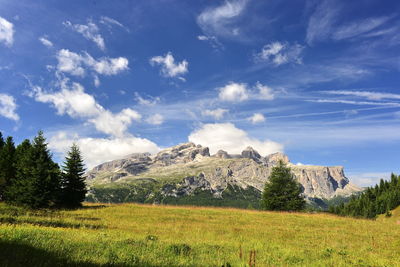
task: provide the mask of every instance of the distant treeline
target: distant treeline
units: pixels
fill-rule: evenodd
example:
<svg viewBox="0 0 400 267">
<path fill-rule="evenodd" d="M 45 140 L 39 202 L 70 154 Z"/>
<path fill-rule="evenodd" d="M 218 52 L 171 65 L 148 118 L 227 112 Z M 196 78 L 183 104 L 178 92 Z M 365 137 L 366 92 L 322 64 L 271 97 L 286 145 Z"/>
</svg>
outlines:
<svg viewBox="0 0 400 267">
<path fill-rule="evenodd" d="M 78 147 L 74 144 L 68 154 L 61 168 L 53 160 L 42 132 L 40 130 L 38 134 L 32 141 L 26 139 L 16 147 L 11 136 L 7 137 L 5 141 L 0 131 L 0 200 L 14 205 L 25 206 L 31 208 L 66 207 L 70 208 L 79 207 L 85 198 L 86 191 L 86 187 L 83 175 L 85 171 L 83 162 Z"/>
<path fill-rule="evenodd" d="M 358 196 L 354 196 L 350 201 L 345 204 L 341 204 L 336 206 L 330 206 L 329 211 L 338 215 L 369 218 L 376 218 L 377 215 L 386 213 L 387 216 L 391 216 L 390 211 L 400 205 L 400 176 L 392 173 L 390 181 L 386 181 L 381 178 L 379 185 L 366 189 L 363 193 Z"/>
</svg>

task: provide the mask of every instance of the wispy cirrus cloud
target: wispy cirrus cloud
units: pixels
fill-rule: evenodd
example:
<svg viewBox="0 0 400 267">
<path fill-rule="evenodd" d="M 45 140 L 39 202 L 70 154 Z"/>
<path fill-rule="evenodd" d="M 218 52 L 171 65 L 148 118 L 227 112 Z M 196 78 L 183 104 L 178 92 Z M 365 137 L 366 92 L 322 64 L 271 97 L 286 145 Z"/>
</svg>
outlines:
<svg viewBox="0 0 400 267">
<path fill-rule="evenodd" d="M 390 15 L 386 16 L 370 17 L 359 19 L 341 24 L 341 14 L 344 8 L 343 4 L 333 0 L 324 0 L 317 3 L 314 11 L 309 18 L 306 35 L 306 40 L 309 45 L 312 45 L 317 42 L 327 40 L 329 39 L 338 41 L 348 39 L 362 37 L 366 38 L 393 33 L 393 25 L 386 25 L 394 16 Z"/>
<path fill-rule="evenodd" d="M 94 42 L 101 50 L 105 50 L 105 43 L 103 37 L 100 35 L 98 26 L 92 21 L 88 20 L 87 24 L 73 24 L 69 21 L 65 21 L 63 24 L 67 27 L 79 33 L 86 39 Z"/>
<path fill-rule="evenodd" d="M 323 103 L 337 103 L 341 104 L 360 105 L 365 105 L 380 106 L 399 107 L 400 107 L 400 103 L 392 102 L 380 102 L 360 101 L 349 100 L 329 99 L 318 99 L 316 100 L 307 100 L 308 102 Z"/>
<path fill-rule="evenodd" d="M 216 36 L 227 37 L 236 36 L 240 34 L 240 28 L 235 23 L 237 18 L 244 12 L 248 0 L 225 0 L 222 5 L 206 8 L 197 18 L 197 22 L 201 29 L 202 29 L 206 36 Z"/>
<path fill-rule="evenodd" d="M 332 90 L 328 91 L 321 91 L 321 93 L 335 95 L 339 95 L 352 96 L 365 98 L 371 100 L 393 99 L 400 99 L 400 94 L 386 93 L 378 92 L 366 91 L 362 91 L 342 90 Z"/>
<path fill-rule="evenodd" d="M 44 46 L 49 47 L 53 47 L 53 43 L 49 40 L 48 39 L 46 36 L 43 36 L 39 38 L 39 40 Z"/>
</svg>

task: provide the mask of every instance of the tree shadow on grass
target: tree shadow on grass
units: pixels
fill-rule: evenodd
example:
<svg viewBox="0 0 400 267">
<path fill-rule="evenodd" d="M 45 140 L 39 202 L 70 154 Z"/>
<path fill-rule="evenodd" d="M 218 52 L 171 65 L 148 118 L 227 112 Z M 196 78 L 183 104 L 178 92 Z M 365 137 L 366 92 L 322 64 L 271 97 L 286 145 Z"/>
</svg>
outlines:
<svg viewBox="0 0 400 267">
<path fill-rule="evenodd" d="M 34 247 L 28 244 L 24 244 L 13 242 L 0 240 L 0 266 L 5 267 L 33 267 L 37 266 L 44 267 L 67 267 L 71 266 L 94 267 L 104 267 L 108 266 L 123 267 L 133 266 L 154 267 L 157 266 L 146 262 L 141 262 L 137 259 L 131 263 L 115 263 L 99 264 L 86 261 L 76 261 L 69 259 L 63 255 L 58 254 L 42 249 Z"/>
</svg>

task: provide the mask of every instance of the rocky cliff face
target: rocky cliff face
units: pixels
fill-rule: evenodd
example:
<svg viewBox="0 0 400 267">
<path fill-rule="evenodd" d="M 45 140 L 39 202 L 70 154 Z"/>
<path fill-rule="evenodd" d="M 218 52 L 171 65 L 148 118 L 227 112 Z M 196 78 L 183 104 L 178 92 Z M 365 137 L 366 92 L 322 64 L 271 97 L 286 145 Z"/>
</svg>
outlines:
<svg viewBox="0 0 400 267">
<path fill-rule="evenodd" d="M 336 196 L 347 196 L 359 191 L 359 188 L 351 184 L 344 174 L 343 167 L 339 166 L 331 167 L 303 165 L 299 166 L 291 164 L 287 156 L 281 153 L 276 153 L 263 157 L 251 147 L 246 148 L 240 155 L 230 155 L 226 152 L 221 150 L 214 155 L 210 156 L 209 149 L 192 143 L 187 143 L 168 148 L 152 156 L 147 153 L 129 155 L 124 159 L 107 162 L 96 167 L 88 173 L 87 177 L 89 185 L 116 183 L 132 183 L 146 179 L 159 182 L 161 186 L 161 194 L 165 196 L 177 197 L 190 195 L 200 190 L 210 192 L 215 198 L 220 198 L 229 185 L 244 189 L 253 188 L 261 193 L 273 167 L 281 160 L 290 166 L 294 175 L 303 188 L 304 195 L 309 198 L 331 199 Z"/>
</svg>

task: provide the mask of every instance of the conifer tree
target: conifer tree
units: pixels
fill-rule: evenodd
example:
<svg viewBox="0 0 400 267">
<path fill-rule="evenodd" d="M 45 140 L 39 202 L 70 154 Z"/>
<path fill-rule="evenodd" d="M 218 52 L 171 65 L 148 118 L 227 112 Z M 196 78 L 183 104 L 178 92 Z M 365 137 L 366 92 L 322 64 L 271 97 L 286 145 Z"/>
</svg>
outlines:
<svg viewBox="0 0 400 267">
<path fill-rule="evenodd" d="M 73 144 L 70 150 L 62 167 L 63 170 L 61 184 L 61 205 L 69 208 L 73 208 L 80 207 L 85 198 L 86 193 L 87 193 L 84 174 L 85 172 L 84 163 L 82 158 L 81 153 L 77 145 Z"/>
<path fill-rule="evenodd" d="M 31 173 L 33 164 L 32 150 L 32 146 L 29 140 L 27 139 L 20 144 L 16 147 L 15 154 L 15 177 L 5 191 L 6 201 L 13 204 L 22 205 L 26 203 L 30 202 L 33 197 L 32 195 L 34 192 L 33 185 L 33 181 Z"/>
<path fill-rule="evenodd" d="M 4 192 L 11 182 L 15 177 L 15 147 L 12 136 L 7 137 L 7 138 L 0 151 L 0 200 L 4 200 Z"/>
<path fill-rule="evenodd" d="M 34 138 L 31 153 L 31 159 L 33 163 L 31 173 L 33 181 L 33 198 L 31 203 L 27 203 L 30 207 L 36 208 L 53 206 L 56 202 L 58 198 L 60 185 L 60 172 L 58 164 L 52 161 L 52 157 L 47 147 L 47 144 L 42 131 L 39 131 L 38 135 Z"/>
<path fill-rule="evenodd" d="M 268 181 L 265 186 L 261 202 L 261 208 L 268 210 L 295 211 L 304 209 L 305 205 L 305 199 L 301 196 L 302 190 L 300 184 L 296 181 L 289 167 L 287 167 L 281 160 L 277 166 L 273 167 L 271 174 Z"/>
</svg>

